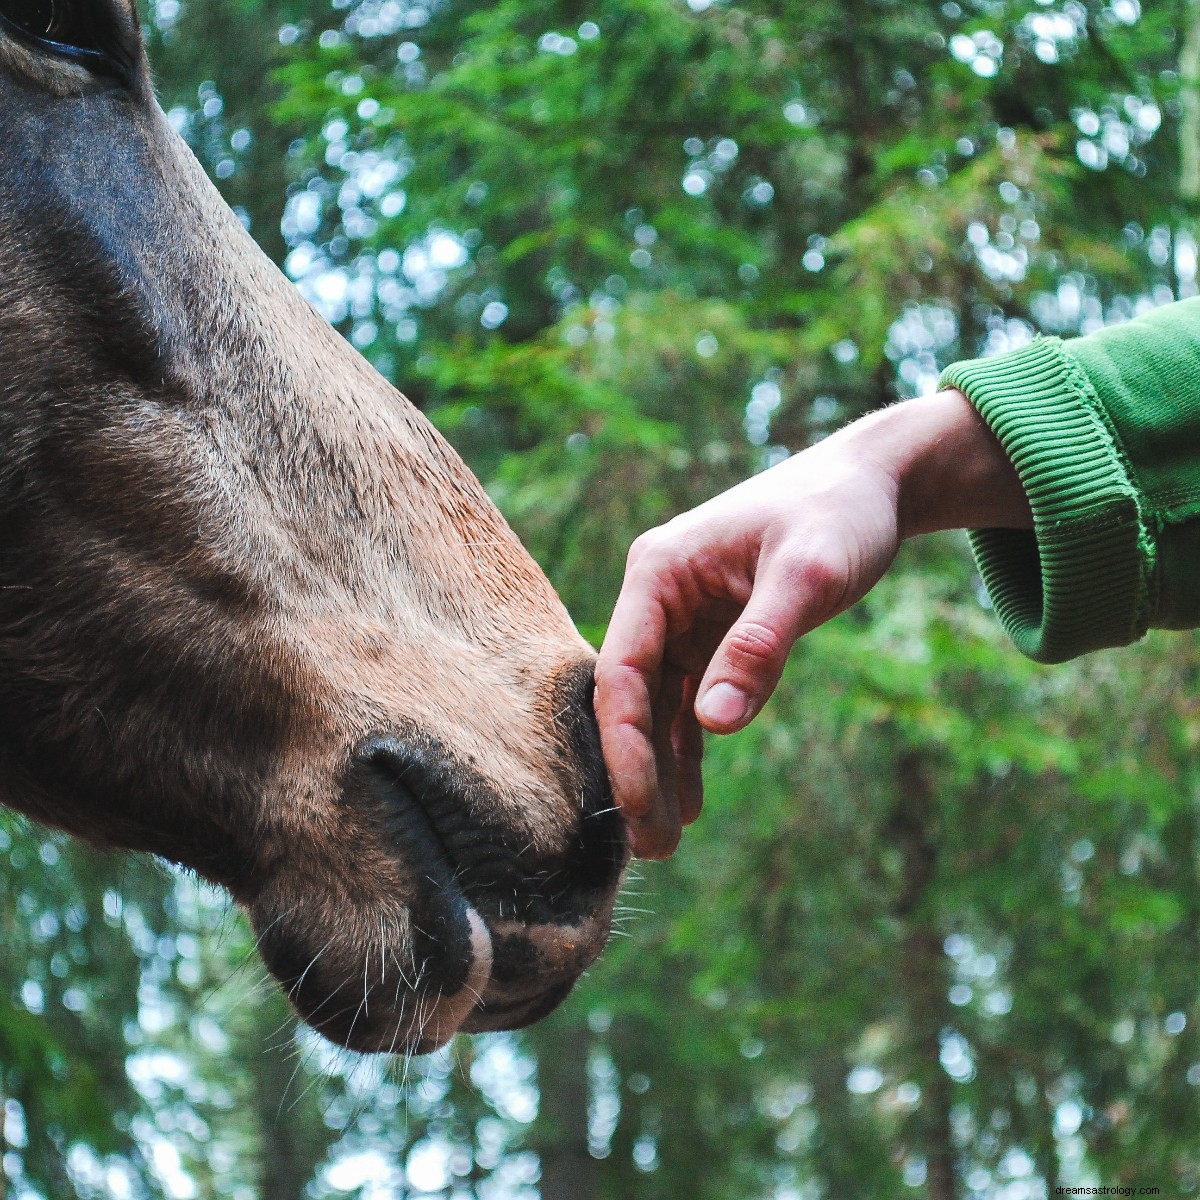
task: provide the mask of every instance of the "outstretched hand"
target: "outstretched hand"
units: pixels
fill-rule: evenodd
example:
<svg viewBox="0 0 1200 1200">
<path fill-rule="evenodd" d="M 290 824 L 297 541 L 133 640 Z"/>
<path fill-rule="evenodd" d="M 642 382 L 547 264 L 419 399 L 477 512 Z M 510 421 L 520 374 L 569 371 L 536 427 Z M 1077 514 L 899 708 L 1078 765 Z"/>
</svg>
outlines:
<svg viewBox="0 0 1200 1200">
<path fill-rule="evenodd" d="M 850 606 L 870 590 L 891 564 L 903 537 L 961 525 L 1029 525 L 1028 507 L 1015 473 L 990 431 L 961 394 L 951 391 L 876 413 L 637 539 L 630 551 L 625 579 L 597 664 L 596 710 L 615 797 L 629 824 L 632 849 L 639 857 L 667 857 L 677 846 L 682 829 L 700 814 L 702 728 L 721 735 L 743 728 L 770 698 L 796 639 Z"/>
</svg>

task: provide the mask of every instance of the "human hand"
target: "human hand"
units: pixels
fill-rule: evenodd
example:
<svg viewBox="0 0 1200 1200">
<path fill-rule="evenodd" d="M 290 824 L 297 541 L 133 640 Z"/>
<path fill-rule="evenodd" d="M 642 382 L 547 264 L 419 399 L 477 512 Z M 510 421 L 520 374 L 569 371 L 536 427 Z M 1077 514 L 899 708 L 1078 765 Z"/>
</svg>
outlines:
<svg viewBox="0 0 1200 1200">
<path fill-rule="evenodd" d="M 630 550 L 624 583 L 597 664 L 596 710 L 614 795 L 629 824 L 632 849 L 640 857 L 667 857 L 701 809 L 702 728 L 717 734 L 735 732 L 755 717 L 774 690 L 795 639 L 852 605 L 870 590 L 891 564 L 902 538 L 944 527 L 1030 524 L 1027 502 L 1012 466 L 982 420 L 961 393 L 950 391 L 878 412 L 639 538 Z"/>
</svg>

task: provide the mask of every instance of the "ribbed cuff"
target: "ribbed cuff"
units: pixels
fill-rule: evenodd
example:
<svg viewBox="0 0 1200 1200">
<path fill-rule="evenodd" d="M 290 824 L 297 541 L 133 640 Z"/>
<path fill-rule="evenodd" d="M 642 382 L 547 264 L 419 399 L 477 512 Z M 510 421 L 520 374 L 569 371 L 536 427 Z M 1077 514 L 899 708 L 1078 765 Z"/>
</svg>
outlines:
<svg viewBox="0 0 1200 1200">
<path fill-rule="evenodd" d="M 1140 517 L 1138 497 L 1116 438 L 1084 374 L 1057 339 L 1050 338 L 993 358 L 952 364 L 942 375 L 941 384 L 962 390 L 986 420 L 1014 464 L 1027 493 L 1034 518 L 1034 532 L 1005 529 L 972 530 L 970 538 L 978 567 L 999 618 L 1021 652 L 1038 662 L 1060 662 L 1099 648 L 1128 644 L 1143 635 L 1148 623 L 1148 583 L 1152 567 L 1151 545 Z"/>
</svg>

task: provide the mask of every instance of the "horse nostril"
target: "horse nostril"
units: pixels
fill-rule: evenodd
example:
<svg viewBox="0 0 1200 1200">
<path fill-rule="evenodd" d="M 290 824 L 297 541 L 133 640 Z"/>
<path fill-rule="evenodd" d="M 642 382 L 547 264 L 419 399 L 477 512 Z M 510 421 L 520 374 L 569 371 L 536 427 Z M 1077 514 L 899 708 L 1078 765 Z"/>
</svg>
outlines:
<svg viewBox="0 0 1200 1200">
<path fill-rule="evenodd" d="M 364 780 L 371 795 L 378 802 L 384 821 L 394 829 L 399 846 L 433 871 L 455 873 L 449 850 L 433 813 L 453 806 L 456 789 L 447 767 L 439 765 L 435 757 L 393 737 L 376 737 L 364 742 L 354 757 L 349 791 L 355 778 Z"/>
</svg>

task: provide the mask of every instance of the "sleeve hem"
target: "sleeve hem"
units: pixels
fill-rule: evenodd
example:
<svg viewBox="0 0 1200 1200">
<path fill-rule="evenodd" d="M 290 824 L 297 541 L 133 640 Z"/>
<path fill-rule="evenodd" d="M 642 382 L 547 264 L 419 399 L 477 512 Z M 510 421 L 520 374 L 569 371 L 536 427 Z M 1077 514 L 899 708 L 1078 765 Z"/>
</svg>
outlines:
<svg viewBox="0 0 1200 1200">
<path fill-rule="evenodd" d="M 1082 369 L 1073 362 L 1058 339 L 1047 338 L 1007 354 L 952 365 L 942 374 L 941 385 L 960 389 L 984 417 L 1013 462 L 1031 503 L 1035 530 L 990 529 L 971 531 L 970 539 L 981 575 L 1001 622 L 1022 653 L 1039 662 L 1060 662 L 1098 648 L 1128 644 L 1143 635 L 1150 621 L 1153 547 L 1142 517 L 1142 507 L 1116 435 L 1107 422 Z"/>
</svg>

